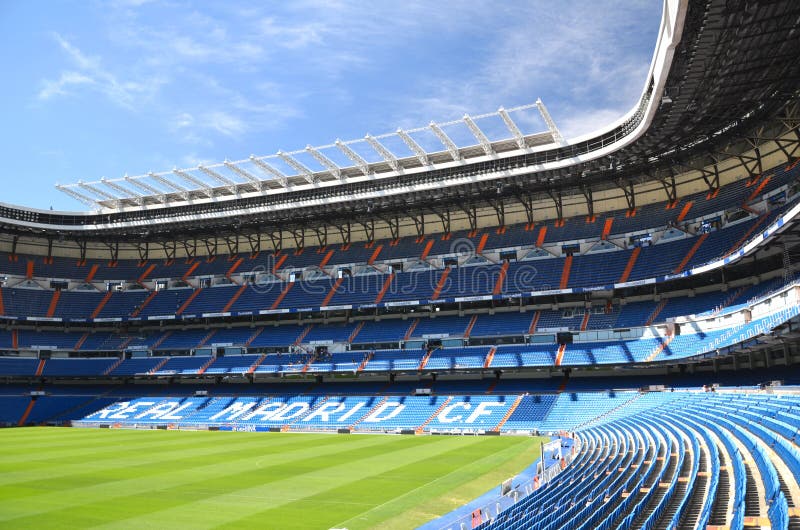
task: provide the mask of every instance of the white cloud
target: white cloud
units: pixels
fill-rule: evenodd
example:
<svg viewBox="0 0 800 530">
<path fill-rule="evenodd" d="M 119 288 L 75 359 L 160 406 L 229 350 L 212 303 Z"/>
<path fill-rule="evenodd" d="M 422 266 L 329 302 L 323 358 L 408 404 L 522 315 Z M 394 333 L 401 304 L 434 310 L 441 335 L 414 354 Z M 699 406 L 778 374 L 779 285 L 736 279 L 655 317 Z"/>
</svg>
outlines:
<svg viewBox="0 0 800 530">
<path fill-rule="evenodd" d="M 632 53 L 619 42 L 631 33 L 628 17 L 641 18 L 642 10 L 654 8 L 659 13 L 657 4 L 647 1 L 634 5 L 621 4 L 613 0 L 608 2 L 565 2 L 558 5 L 532 5 L 516 8 L 510 23 L 501 31 L 486 37 L 488 44 L 474 59 L 474 66 L 458 73 L 431 80 L 394 106 L 394 115 L 408 126 L 418 126 L 430 120 L 456 119 L 465 113 L 489 112 L 502 105 L 507 107 L 534 102 L 540 96 L 548 103 L 546 93 L 553 99 L 549 106 L 551 113 L 561 118 L 560 125 L 566 137 L 598 129 L 598 120 L 610 118 L 606 125 L 626 112 L 635 104 L 644 84 L 651 50 L 644 53 Z M 461 31 L 481 32 L 481 26 L 494 27 L 498 22 L 497 15 L 508 21 L 508 15 L 501 6 L 496 12 L 487 9 L 477 25 L 462 27 Z M 531 124 L 541 126 L 541 121 L 535 119 Z M 655 42 L 655 28 L 647 28 L 652 31 Z"/>
<path fill-rule="evenodd" d="M 138 102 L 151 96 L 164 83 L 164 79 L 156 76 L 151 77 L 145 82 L 130 80 L 120 80 L 115 74 L 103 67 L 100 58 L 87 56 L 76 46 L 59 34 L 54 34 L 54 38 L 60 47 L 67 55 L 74 70 L 62 71 L 57 80 L 47 79 L 41 80 L 42 87 L 37 94 L 37 98 L 41 100 L 48 100 L 60 96 L 65 96 L 70 93 L 69 88 L 83 87 L 101 94 L 113 103 L 130 110 L 136 110 Z"/>
<path fill-rule="evenodd" d="M 247 125 L 245 121 L 236 116 L 224 111 L 216 111 L 208 113 L 204 118 L 202 122 L 206 122 L 208 127 L 215 130 L 220 133 L 227 136 L 239 136 L 247 131 Z"/>
<path fill-rule="evenodd" d="M 228 137 L 233 137 L 240 136 L 248 131 L 248 126 L 246 121 L 238 116 L 226 111 L 218 110 L 213 110 L 194 115 L 187 112 L 183 112 L 174 117 L 171 122 L 171 129 L 184 135 L 183 138 L 193 143 L 198 143 L 202 141 L 202 137 L 198 133 L 201 131 L 213 131 Z"/>
<path fill-rule="evenodd" d="M 70 87 L 78 85 L 93 84 L 94 80 L 86 75 L 76 72 L 69 71 L 63 72 L 57 80 L 43 80 L 42 87 L 36 97 L 41 100 L 47 100 L 54 97 L 67 95 Z"/>
</svg>

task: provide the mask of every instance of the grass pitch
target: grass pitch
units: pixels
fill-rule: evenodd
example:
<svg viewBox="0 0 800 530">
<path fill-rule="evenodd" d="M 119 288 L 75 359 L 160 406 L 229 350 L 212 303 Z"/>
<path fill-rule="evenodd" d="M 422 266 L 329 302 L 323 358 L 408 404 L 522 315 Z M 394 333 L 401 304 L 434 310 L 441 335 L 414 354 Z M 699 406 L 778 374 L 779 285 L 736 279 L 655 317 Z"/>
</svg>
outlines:
<svg viewBox="0 0 800 530">
<path fill-rule="evenodd" d="M 539 438 L 521 437 L 335 435 L 168 431 L 143 431 L 48 428 L 0 429 L 0 528 L 278 528 L 412 528 L 473 499 L 531 464 L 539 455 Z"/>
</svg>

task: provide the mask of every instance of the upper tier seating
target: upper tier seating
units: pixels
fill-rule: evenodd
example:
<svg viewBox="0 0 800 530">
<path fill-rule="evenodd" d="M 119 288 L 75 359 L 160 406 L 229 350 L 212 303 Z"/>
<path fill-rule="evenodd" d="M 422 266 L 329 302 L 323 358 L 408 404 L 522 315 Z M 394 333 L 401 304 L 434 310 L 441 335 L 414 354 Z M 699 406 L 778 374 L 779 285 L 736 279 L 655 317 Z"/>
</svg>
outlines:
<svg viewBox="0 0 800 530">
<path fill-rule="evenodd" d="M 504 274 L 501 266 L 492 264 L 450 268 L 446 281 L 439 282 L 441 270 L 348 276 L 339 281 L 326 277 L 292 282 L 277 282 L 255 285 L 222 285 L 195 290 L 190 288 L 164 289 L 151 294 L 138 290 L 110 294 L 84 290 L 61 292 L 58 296 L 49 290 L 26 288 L 0 288 L 5 315 L 26 317 L 52 317 L 81 320 L 91 318 L 146 318 L 179 315 L 187 317 L 221 313 L 225 311 L 254 312 L 269 309 L 303 308 L 314 310 L 323 305 L 366 304 L 414 300 L 424 302 L 435 297 L 439 299 L 497 293 L 509 295 L 564 287 L 569 288 L 605 286 L 620 280 L 634 249 L 573 256 L 568 267 L 564 257 L 552 257 L 509 263 Z M 628 275 L 627 280 L 638 280 L 669 275 L 707 262 L 723 255 L 737 245 L 756 223 L 755 219 L 702 235 L 664 242 L 638 249 L 638 256 Z M 597 314 L 591 329 L 613 327 L 613 317 Z M 544 313 L 540 327 L 546 328 L 551 316 Z M 713 305 L 721 304 L 728 296 L 721 296 Z M 622 327 L 628 318 L 621 315 Z"/>
<path fill-rule="evenodd" d="M 628 232 L 664 227 L 678 219 L 694 219 L 746 203 L 755 189 L 761 196 L 794 181 L 800 173 L 800 168 L 795 167 L 789 171 L 780 166 L 764 173 L 757 182 L 744 179 L 722 187 L 715 197 L 708 199 L 705 190 L 679 199 L 674 208 L 667 208 L 667 203 L 661 202 L 639 206 L 632 216 L 623 210 L 600 213 L 594 222 L 589 222 L 582 216 L 564 220 L 563 225 L 555 220 L 539 223 L 527 230 L 525 224 L 509 225 L 502 231 L 490 228 L 480 229 L 471 238 L 466 231 L 457 231 L 444 238 L 439 234 L 427 237 L 419 241 L 413 237 L 404 237 L 394 244 L 389 240 L 376 241 L 368 245 L 360 241 L 347 246 L 307 247 L 298 251 L 288 249 L 275 255 L 271 252 L 261 252 L 254 254 L 224 255 L 208 258 L 139 261 L 125 259 L 112 262 L 100 259 L 77 260 L 73 258 L 24 256 L 0 253 L 0 272 L 11 275 L 47 278 L 104 281 L 140 281 L 181 278 L 186 275 L 201 276 L 223 276 L 227 274 L 279 269 L 288 270 L 319 266 L 365 263 L 371 260 L 384 261 L 420 257 L 430 243 L 429 255 L 447 255 L 470 244 L 474 249 L 480 246 L 488 250 L 536 244 L 543 229 L 543 244 L 600 237 L 607 219 L 612 219 L 609 236 L 613 237 Z M 603 282 L 616 281 L 613 276 L 601 278 Z M 582 272 L 576 271 L 581 279 Z"/>
</svg>

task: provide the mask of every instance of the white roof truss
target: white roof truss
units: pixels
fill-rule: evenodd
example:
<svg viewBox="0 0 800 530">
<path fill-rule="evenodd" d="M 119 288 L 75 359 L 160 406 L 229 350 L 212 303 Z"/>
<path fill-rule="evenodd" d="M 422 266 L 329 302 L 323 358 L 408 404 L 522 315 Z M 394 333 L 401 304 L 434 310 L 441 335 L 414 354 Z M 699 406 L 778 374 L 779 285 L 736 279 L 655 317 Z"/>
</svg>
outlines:
<svg viewBox="0 0 800 530">
<path fill-rule="evenodd" d="M 310 154 L 324 167 L 336 178 L 341 180 L 342 176 L 341 169 L 338 165 L 322 153 L 310 145 L 307 146 L 305 150 Z"/>
<path fill-rule="evenodd" d="M 237 183 L 232 180 L 209 168 L 201 164 L 197 165 L 197 169 L 214 180 L 222 184 L 227 187 L 230 192 L 236 194 L 236 189 Z"/>
<path fill-rule="evenodd" d="M 498 113 L 516 141 L 519 148 L 524 149 L 526 146 L 525 139 L 516 123 L 512 119 L 508 112 L 502 107 L 498 108 Z"/>
<path fill-rule="evenodd" d="M 402 129 L 396 131 L 398 135 L 415 155 L 423 166 L 427 166 L 431 165 L 427 153 L 407 132 Z"/>
<path fill-rule="evenodd" d="M 151 172 L 147 175 L 152 179 L 168 188 L 169 188 L 179 193 L 185 200 L 189 200 L 189 190 L 181 185 L 175 183 L 161 175 Z"/>
<path fill-rule="evenodd" d="M 349 147 L 346 143 L 338 139 L 335 141 L 335 145 L 352 161 L 353 161 L 360 170 L 365 176 L 369 175 L 369 167 L 367 162 L 357 153 Z"/>
<path fill-rule="evenodd" d="M 118 198 L 111 194 L 94 186 L 94 185 L 80 181 L 76 184 L 81 188 L 88 191 L 93 193 L 98 196 L 104 199 L 114 200 L 118 200 Z"/>
<path fill-rule="evenodd" d="M 122 186 L 118 183 L 114 181 L 103 178 L 101 178 L 101 183 L 111 189 L 112 189 L 121 194 L 121 197 L 125 198 L 125 195 L 132 200 L 139 204 L 143 204 L 143 195 L 137 191 L 128 189 Z"/>
<path fill-rule="evenodd" d="M 226 190 L 235 196 L 250 193 L 272 194 L 292 189 L 301 190 L 307 188 L 301 179 L 313 186 L 320 185 L 320 177 L 324 178 L 323 185 L 336 185 L 355 179 L 389 177 L 409 171 L 422 171 L 480 158 L 512 155 L 516 148 L 525 150 L 551 144 L 564 145 L 564 140 L 541 100 L 530 104 L 479 115 L 466 115 L 454 121 L 432 122 L 426 126 L 409 129 L 398 129 L 394 132 L 347 141 L 337 140 L 331 144 L 315 146 L 308 145 L 305 149 L 258 157 L 251 155 L 248 159 L 224 162 L 143 175 L 61 185 L 56 188 L 82 203 L 108 210 L 148 208 L 158 204 L 176 204 L 193 199 L 202 201 L 228 197 Z M 536 107 L 548 130 L 534 133 L 523 132 L 511 116 Z M 488 138 L 482 119 L 501 117 L 511 136 L 493 141 Z M 477 142 L 461 146 L 453 139 L 462 135 L 450 136 L 448 127 L 459 127 L 459 133 L 465 124 Z M 352 162 L 352 166 L 335 161 L 326 150 L 335 148 Z M 303 154 L 313 157 L 322 169 L 311 169 L 301 162 Z M 398 156 L 391 150 L 400 139 L 410 151 Z M 432 132 L 445 149 L 439 149 L 436 140 L 429 145 L 421 140 L 421 134 L 427 137 Z M 374 161 L 371 153 L 362 149 L 366 145 L 379 156 Z M 471 136 L 463 136 L 469 142 Z"/>
<path fill-rule="evenodd" d="M 400 166 L 396 157 L 384 146 L 374 137 L 369 134 L 365 135 L 365 139 L 380 156 L 391 166 L 394 171 L 400 171 Z"/>
<path fill-rule="evenodd" d="M 491 156 L 495 154 L 494 150 L 489 140 L 483 132 L 469 115 L 465 114 L 463 120 L 475 138 L 477 139 L 487 156 Z"/>
<path fill-rule="evenodd" d="M 261 180 L 247 171 L 242 168 L 238 165 L 227 160 L 226 159 L 223 163 L 229 170 L 243 178 L 248 181 L 254 185 L 256 189 L 261 190 Z"/>
<path fill-rule="evenodd" d="M 536 106 L 539 111 L 553 138 L 554 142 L 562 145 L 565 143 L 563 138 L 555 123 L 549 113 L 541 99 L 537 99 Z"/>
<path fill-rule="evenodd" d="M 289 154 L 282 151 L 278 151 L 277 155 L 285 162 L 294 169 L 302 176 L 305 178 L 308 183 L 313 184 L 319 181 L 313 174 L 310 169 L 305 166 L 294 158 Z"/>
<path fill-rule="evenodd" d="M 56 187 L 58 190 L 83 203 L 89 206 L 93 207 L 97 205 L 97 201 L 93 198 L 82 193 L 74 189 L 76 185 L 65 185 L 57 184 Z"/>
<path fill-rule="evenodd" d="M 200 191 L 209 198 L 213 197 L 213 192 L 210 185 L 206 182 L 183 170 L 176 169 L 171 170 L 174 174 L 195 185 L 198 189 Z M 188 191 L 185 187 L 179 186 L 183 191 Z M 151 174 L 151 178 L 152 176 L 155 174 Z"/>
<path fill-rule="evenodd" d="M 442 129 L 439 125 L 434 122 L 430 122 L 429 127 L 446 148 L 453 160 L 457 161 L 461 159 L 461 156 L 456 145 Z"/>
<path fill-rule="evenodd" d="M 267 174 L 271 175 L 278 180 L 283 187 L 288 187 L 288 177 L 280 171 L 271 166 L 259 158 L 252 155 L 248 158 L 251 162 L 251 163 Z"/>
<path fill-rule="evenodd" d="M 155 196 L 163 196 L 164 192 L 150 185 L 145 181 L 143 176 L 133 177 L 125 175 L 123 179 L 124 181 L 142 189 L 146 191 Z"/>
</svg>

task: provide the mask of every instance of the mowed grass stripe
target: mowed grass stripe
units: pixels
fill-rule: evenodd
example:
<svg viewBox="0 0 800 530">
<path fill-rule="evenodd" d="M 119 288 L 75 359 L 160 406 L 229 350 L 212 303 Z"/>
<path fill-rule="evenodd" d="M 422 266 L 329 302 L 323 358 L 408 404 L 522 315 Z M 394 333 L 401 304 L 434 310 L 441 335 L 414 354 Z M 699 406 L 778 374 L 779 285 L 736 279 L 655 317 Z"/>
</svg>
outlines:
<svg viewBox="0 0 800 530">
<path fill-rule="evenodd" d="M 34 455 L 37 449 L 48 449 L 54 453 L 61 450 L 67 451 L 95 446 L 102 448 L 108 437 L 114 437 L 115 442 L 122 443 L 136 440 L 135 432 L 131 431 L 104 429 L 100 430 L 94 429 L 59 428 L 59 437 L 63 438 L 58 445 L 54 447 L 52 441 L 52 431 L 56 428 L 25 428 L 21 429 L 13 429 L 9 435 L 4 435 L 4 439 L 10 445 L 0 456 L 0 461 L 11 460 L 18 454 L 24 454 L 30 456 Z M 34 431 L 47 432 L 47 436 L 14 436 L 18 431 L 25 432 Z M 71 433 L 78 433 L 81 435 L 75 435 Z M 99 437 L 97 433 L 103 433 Z"/>
<path fill-rule="evenodd" d="M 211 478 L 207 487 L 214 488 L 215 494 L 171 509 L 149 512 L 139 517 L 100 526 L 105 529 L 130 528 L 155 528 L 164 521 L 180 521 L 182 525 L 195 529 L 215 528 L 259 511 L 266 505 L 277 507 L 334 489 L 344 484 L 355 483 L 411 462 L 417 462 L 453 451 L 453 443 L 446 437 L 430 437 L 410 438 L 390 436 L 341 437 L 357 445 L 357 438 L 373 438 L 379 440 L 379 444 L 366 450 L 352 451 L 352 458 L 342 461 L 326 458 L 303 462 L 300 470 L 289 468 L 283 478 L 271 477 L 269 481 L 248 487 L 236 487 L 228 491 L 224 491 L 225 486 Z M 273 526 L 271 522 L 264 521 L 267 527 L 285 528 L 290 527 L 304 528 L 315 527 L 313 517 L 320 512 L 306 514 L 303 519 L 291 521 L 283 519 Z M 481 442 L 479 437 L 458 437 L 464 447 Z M 356 506 L 355 513 L 364 510 L 365 506 Z"/>
<path fill-rule="evenodd" d="M 0 488 L 0 527 L 139 528 L 283 527 L 326 528 L 345 520 L 351 529 L 400 522 L 400 528 L 425 521 L 414 511 L 418 503 L 440 496 L 451 496 L 459 482 L 469 482 L 525 452 L 526 443 L 537 444 L 536 439 L 500 437 L 451 437 L 343 436 L 320 434 L 139 431 L 34 428 L 0 430 L 0 443 L 20 454 L 16 466 L 0 464 L 0 480 L 14 480 Z M 86 453 L 61 457 L 52 463 L 37 459 L 42 452 L 49 453 L 47 438 L 53 451 L 58 451 L 65 440 L 75 449 L 77 439 L 103 450 L 98 459 Z M 524 468 L 534 458 L 531 454 L 504 478 Z M 27 454 L 23 450 L 35 440 L 36 449 Z M 484 485 L 476 495 L 497 484 L 493 481 Z"/>
<path fill-rule="evenodd" d="M 337 487 L 278 507 L 271 507 L 224 525 L 223 528 L 252 528 L 267 522 L 268 526 L 283 528 L 328 528 L 332 527 L 353 529 L 373 527 L 394 516 L 406 511 L 421 501 L 451 490 L 496 466 L 524 449 L 535 444 L 531 438 L 514 438 L 514 445 L 508 446 L 508 439 L 494 438 L 490 439 L 470 437 L 456 444 L 448 440 L 449 450 L 413 462 L 399 461 L 396 467 L 358 482 L 349 481 L 343 482 Z M 364 510 L 353 518 L 353 504 L 363 505 Z M 406 521 L 405 528 L 412 526 L 412 521 Z M 425 521 L 417 520 L 414 525 Z M 395 456 L 387 455 L 388 460 Z"/>
<path fill-rule="evenodd" d="M 208 457 L 206 465 L 191 466 L 183 469 L 174 469 L 166 461 L 152 474 L 124 478 L 76 488 L 56 489 L 36 495 L 17 497 L 5 491 L 0 499 L 0 521 L 8 521 L 81 506 L 103 500 L 114 502 L 124 497 L 142 494 L 155 494 L 185 485 L 205 481 L 227 483 L 223 478 L 228 477 L 240 478 L 250 476 L 259 465 L 263 468 L 295 464 L 299 466 L 302 462 L 315 457 L 332 458 L 342 452 L 364 450 L 372 446 L 382 444 L 387 437 L 363 437 L 351 444 L 346 444 L 344 438 L 330 435 L 310 435 L 332 439 L 339 443 L 321 447 L 313 444 L 299 449 L 290 449 L 278 455 L 272 460 L 257 452 L 251 456 L 239 459 L 227 459 L 224 437 L 233 433 L 204 433 L 208 435 L 216 435 L 220 444 L 219 453 Z M 265 434 L 235 433 L 240 434 L 249 434 L 254 438 L 261 437 L 266 448 L 273 439 L 280 440 L 281 436 L 302 438 L 302 435 L 283 434 L 273 435 Z M 143 437 L 156 435 L 173 434 L 178 441 L 184 433 L 140 431 Z M 134 444 L 120 450 L 123 455 L 138 450 Z M 52 488 L 58 488 L 58 482 L 54 482 Z M 218 487 L 213 493 L 219 493 Z"/>
<path fill-rule="evenodd" d="M 380 524 L 381 529 L 417 526 L 447 513 L 481 495 L 504 480 L 510 478 L 533 463 L 540 455 L 540 442 L 548 439 L 520 437 L 511 439 L 516 442 L 509 446 L 506 439 L 493 438 L 485 444 L 470 451 L 462 451 L 450 457 L 458 459 L 456 468 L 452 469 L 455 460 L 451 460 L 446 467 L 437 459 L 422 466 L 416 465 L 407 470 L 417 476 L 423 474 L 429 481 L 412 489 L 407 489 L 388 501 L 347 520 L 336 523 L 334 527 L 354 529 L 369 528 Z M 461 487 L 474 481 L 479 483 L 472 486 L 466 494 L 461 492 Z M 390 474 L 386 478 L 392 481 L 397 479 Z M 426 506 L 425 510 L 416 509 L 422 504 Z"/>
<path fill-rule="evenodd" d="M 457 487 L 449 489 L 441 488 L 441 481 L 436 481 L 437 489 L 446 489 L 437 495 L 434 491 L 427 490 L 424 500 L 413 499 L 409 508 L 402 512 L 381 521 L 379 526 L 383 530 L 399 530 L 423 524 L 447 513 L 481 496 L 489 490 L 528 467 L 541 456 L 540 444 L 548 442 L 549 438 L 538 437 L 536 438 L 523 438 L 522 445 L 515 445 L 492 454 L 478 462 L 469 464 L 450 473 L 444 480 L 450 481 L 459 476 L 465 479 Z M 399 500 L 404 503 L 409 500 L 404 497 Z"/>
<path fill-rule="evenodd" d="M 103 429 L 94 432 L 102 434 L 93 438 L 88 438 L 81 442 L 67 445 L 60 443 L 54 447 L 27 445 L 24 439 L 16 442 L 17 446 L 6 454 L 0 455 L 0 466 L 7 463 L 15 464 L 23 454 L 26 461 L 58 462 L 64 460 L 81 460 L 86 456 L 94 457 L 100 454 L 107 453 L 113 454 L 119 453 L 121 448 L 127 447 L 131 443 L 135 443 L 138 448 L 157 450 L 162 447 L 168 447 L 175 442 L 169 438 L 155 436 L 149 440 L 142 440 L 141 436 L 132 436 L 142 431 L 129 431 L 107 430 Z M 110 439 L 105 435 L 113 435 L 117 433 L 122 433 L 126 435 L 118 437 L 114 436 Z M 63 434 L 77 429 L 60 429 Z M 15 429 L 12 431 L 21 430 L 39 430 L 37 429 Z M 92 429 L 79 429 L 83 431 L 92 431 Z M 185 434 L 194 433 L 186 430 Z"/>
<path fill-rule="evenodd" d="M 154 465 L 169 462 L 171 468 L 178 470 L 206 464 L 211 457 L 217 456 L 224 451 L 226 459 L 249 458 L 256 450 L 263 457 L 284 452 L 289 445 L 294 450 L 307 446 L 319 447 L 336 443 L 335 437 L 326 436 L 321 439 L 310 437 L 301 441 L 285 436 L 283 440 L 271 442 L 269 446 L 264 447 L 263 438 L 250 435 L 241 436 L 242 433 L 221 433 L 201 439 L 190 438 L 176 448 L 176 440 L 172 436 L 158 445 L 170 449 L 167 451 L 153 451 L 153 445 L 138 445 L 136 453 L 120 455 L 118 447 L 113 454 L 104 453 L 106 457 L 84 462 L 55 463 L 38 461 L 28 463 L 22 471 L 17 463 L 11 471 L 2 469 L 12 465 L 0 466 L 0 498 L 3 498 L 3 486 L 12 485 L 16 488 L 29 488 L 35 493 L 41 489 L 49 489 L 54 478 L 67 478 L 73 486 L 83 477 L 91 484 L 97 484 L 103 481 L 119 480 L 126 473 L 137 476 L 159 473 L 160 469 Z M 41 486 L 37 481 L 46 481 Z"/>
</svg>

